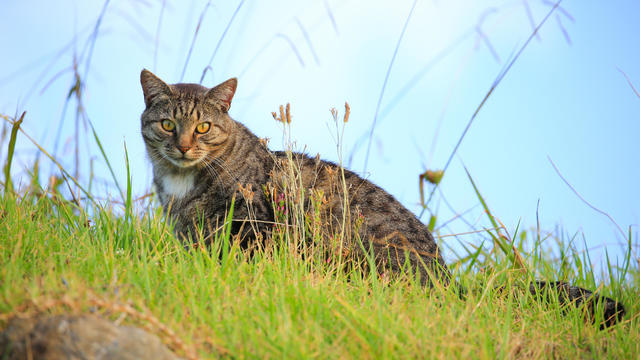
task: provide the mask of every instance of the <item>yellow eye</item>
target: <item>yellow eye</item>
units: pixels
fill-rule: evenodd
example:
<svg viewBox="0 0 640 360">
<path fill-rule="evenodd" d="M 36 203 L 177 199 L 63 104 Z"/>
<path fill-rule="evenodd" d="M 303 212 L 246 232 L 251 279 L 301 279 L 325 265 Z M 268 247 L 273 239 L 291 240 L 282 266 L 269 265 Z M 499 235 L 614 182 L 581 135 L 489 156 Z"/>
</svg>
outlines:
<svg viewBox="0 0 640 360">
<path fill-rule="evenodd" d="M 208 122 L 204 122 L 197 125 L 196 130 L 197 133 L 203 134 L 209 131 L 210 127 L 210 123 Z"/>
<path fill-rule="evenodd" d="M 162 128 L 166 131 L 170 132 L 174 130 L 175 128 L 175 123 L 170 120 L 163 120 L 161 123 Z"/>
</svg>

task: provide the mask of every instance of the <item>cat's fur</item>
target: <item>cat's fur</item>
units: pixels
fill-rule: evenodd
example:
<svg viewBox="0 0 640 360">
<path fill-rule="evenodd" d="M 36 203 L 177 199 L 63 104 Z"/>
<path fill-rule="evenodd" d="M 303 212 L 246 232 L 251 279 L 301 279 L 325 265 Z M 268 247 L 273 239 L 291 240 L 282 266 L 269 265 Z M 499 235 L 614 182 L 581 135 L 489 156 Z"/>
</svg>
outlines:
<svg viewBox="0 0 640 360">
<path fill-rule="evenodd" d="M 153 168 L 154 182 L 161 203 L 175 223 L 176 235 L 193 239 L 199 224 L 204 225 L 204 239 L 210 236 L 211 229 L 223 222 L 226 212 L 235 196 L 232 231 L 245 247 L 258 238 L 266 238 L 275 220 L 273 205 L 267 189 L 277 189 L 277 174 L 287 156 L 281 152 L 271 152 L 252 132 L 229 116 L 228 112 L 237 84 L 235 77 L 210 89 L 194 84 L 180 84 L 168 85 L 147 70 L 142 70 L 141 79 L 146 108 L 142 115 L 142 133 Z M 358 258 L 364 258 L 365 249 L 372 249 L 379 268 L 399 272 L 407 260 L 424 284 L 431 284 L 434 278 L 447 286 L 451 277 L 432 235 L 421 221 L 392 196 L 369 181 L 348 170 L 344 170 L 344 184 L 337 165 L 294 152 L 291 159 L 299 167 L 304 191 L 321 190 L 326 202 L 322 216 L 330 227 L 339 228 L 345 216 L 359 226 L 351 226 L 349 239 L 359 239 L 359 244 L 349 243 L 344 246 Z M 567 295 L 567 300 L 582 301 L 592 294 L 588 291 L 562 283 L 539 283 L 531 285 L 531 291 L 535 293 L 539 287 L 555 287 Z M 608 323 L 615 323 L 625 313 L 622 305 L 608 298 L 597 297 L 605 302 Z M 203 134 L 196 133 L 195 127 L 204 122 L 210 123 L 210 130 Z M 176 125 L 172 132 L 162 128 L 162 120 L 170 120 Z M 348 212 L 344 214 L 343 184 L 347 186 Z M 241 189 L 253 189 L 253 199 L 241 195 Z"/>
</svg>

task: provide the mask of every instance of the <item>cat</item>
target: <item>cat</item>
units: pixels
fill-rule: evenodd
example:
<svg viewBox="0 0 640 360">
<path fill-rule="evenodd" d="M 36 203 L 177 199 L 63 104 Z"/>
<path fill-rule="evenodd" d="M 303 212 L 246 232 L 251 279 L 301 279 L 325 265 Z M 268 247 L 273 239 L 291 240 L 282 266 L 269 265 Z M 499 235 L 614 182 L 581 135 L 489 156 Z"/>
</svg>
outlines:
<svg viewBox="0 0 640 360">
<path fill-rule="evenodd" d="M 331 229 L 340 229 L 343 223 L 348 224 L 341 249 L 361 261 L 372 253 L 379 271 L 389 271 L 393 274 L 405 271 L 407 262 L 425 286 L 432 286 L 436 281 L 445 286 L 455 282 L 430 231 L 416 216 L 391 195 L 371 182 L 338 165 L 299 153 L 274 152 L 245 126 L 231 118 L 228 113 L 237 85 L 237 79 L 232 78 L 210 89 L 197 84 L 168 84 L 144 68 L 140 76 L 146 107 L 141 117 L 141 130 L 149 158 L 153 166 L 153 182 L 165 213 L 173 220 L 175 233 L 187 242 L 195 240 L 197 234 L 206 240 L 212 238 L 215 227 L 223 223 L 230 205 L 234 202 L 231 232 L 243 248 L 249 248 L 255 241 L 268 238 L 277 216 L 273 205 L 279 195 L 279 174 L 289 161 L 296 164 L 303 189 L 308 191 L 305 207 L 313 207 L 312 194 L 321 194 L 323 203 L 321 216 Z M 605 309 L 605 326 L 611 325 L 620 320 L 625 312 L 623 305 L 615 300 L 593 294 L 587 290 L 560 282 L 537 282 L 530 284 L 530 291 L 536 295 L 545 287 L 558 289 L 560 300 L 573 302 L 594 301 L 603 302 Z M 330 230 L 323 237 L 331 237 Z"/>
</svg>

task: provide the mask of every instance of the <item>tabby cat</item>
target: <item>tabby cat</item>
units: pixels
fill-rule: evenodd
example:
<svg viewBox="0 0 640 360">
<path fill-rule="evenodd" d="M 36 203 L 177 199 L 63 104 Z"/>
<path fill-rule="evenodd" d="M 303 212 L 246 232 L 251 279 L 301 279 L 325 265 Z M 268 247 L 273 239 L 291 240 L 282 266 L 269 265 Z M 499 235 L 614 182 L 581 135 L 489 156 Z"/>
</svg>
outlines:
<svg viewBox="0 0 640 360">
<path fill-rule="evenodd" d="M 248 247 L 258 239 L 266 239 L 276 219 L 273 202 L 278 195 L 278 173 L 287 159 L 287 153 L 270 151 L 262 141 L 242 124 L 233 120 L 228 113 L 237 85 L 237 80 L 232 78 L 210 89 L 196 84 L 167 84 L 146 69 L 141 71 L 141 81 L 146 107 L 141 117 L 142 134 L 153 169 L 153 181 L 161 203 L 166 213 L 174 221 L 176 235 L 192 242 L 199 228 L 205 240 L 210 239 L 216 226 L 222 223 L 230 205 L 234 201 L 232 232 L 244 248 Z M 426 286 L 436 281 L 448 286 L 451 276 L 432 235 L 423 223 L 392 196 L 379 187 L 350 171 L 341 169 L 335 164 L 294 152 L 289 159 L 299 166 L 303 188 L 323 195 L 324 207 L 321 216 L 330 228 L 339 229 L 345 218 L 351 219 L 347 223 L 357 224 L 348 229 L 352 233 L 344 239 L 359 239 L 359 244 L 345 243 L 343 248 L 352 253 L 355 259 L 364 259 L 368 249 L 372 251 L 380 271 L 387 269 L 394 273 L 402 272 L 408 262 Z M 530 291 L 535 294 L 543 287 L 557 288 L 562 301 L 588 302 L 604 301 L 606 325 L 612 325 L 624 316 L 624 307 L 616 301 L 593 294 L 589 291 L 560 282 L 538 282 L 530 284 Z M 313 206 L 313 202 L 307 199 L 306 206 Z M 345 202 L 344 188 L 348 195 Z"/>
</svg>

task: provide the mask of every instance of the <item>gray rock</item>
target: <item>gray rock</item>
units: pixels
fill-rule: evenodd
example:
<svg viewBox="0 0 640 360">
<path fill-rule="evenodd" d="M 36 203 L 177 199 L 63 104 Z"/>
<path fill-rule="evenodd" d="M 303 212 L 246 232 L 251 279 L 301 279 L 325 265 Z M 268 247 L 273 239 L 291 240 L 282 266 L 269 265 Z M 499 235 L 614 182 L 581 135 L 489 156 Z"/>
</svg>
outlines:
<svg viewBox="0 0 640 360">
<path fill-rule="evenodd" d="M 7 327 L 0 335 L 0 359 L 133 359 L 150 359 L 169 360 L 178 359 L 156 336 L 136 327 L 128 326 L 118 326 L 111 322 L 93 315 L 56 315 L 31 318 L 12 318 Z"/>
</svg>

